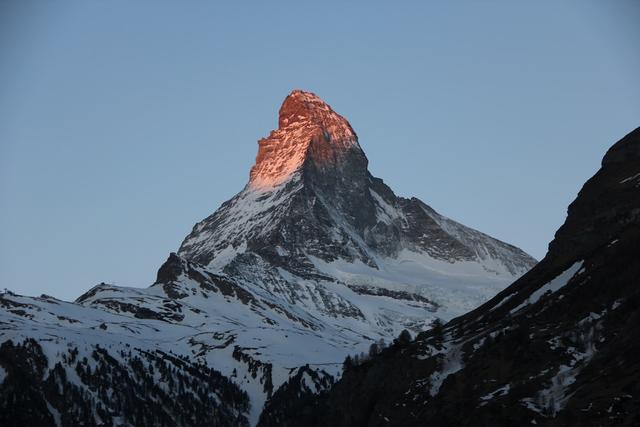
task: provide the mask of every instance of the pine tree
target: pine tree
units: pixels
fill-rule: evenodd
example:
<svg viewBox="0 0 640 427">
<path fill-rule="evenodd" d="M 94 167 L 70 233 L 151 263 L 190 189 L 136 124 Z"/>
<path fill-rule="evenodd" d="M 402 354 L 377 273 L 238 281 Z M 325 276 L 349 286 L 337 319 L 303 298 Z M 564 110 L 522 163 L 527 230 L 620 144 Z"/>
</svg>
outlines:
<svg viewBox="0 0 640 427">
<path fill-rule="evenodd" d="M 444 340 L 444 325 L 441 319 L 437 318 L 431 323 L 433 336 L 436 340 L 436 341 L 441 342 Z"/>
<path fill-rule="evenodd" d="M 406 346 L 410 344 L 412 338 L 411 335 L 408 330 L 404 329 L 400 334 L 397 339 L 394 340 L 394 344 L 401 346 Z"/>
<path fill-rule="evenodd" d="M 343 371 L 346 371 L 352 368 L 354 363 L 350 355 L 347 355 L 343 363 Z"/>
<path fill-rule="evenodd" d="M 371 344 L 369 348 L 369 358 L 373 358 L 377 356 L 379 353 L 379 348 L 377 343 L 375 342 Z"/>
<path fill-rule="evenodd" d="M 378 347 L 380 352 L 381 351 L 386 348 L 386 343 L 384 339 L 385 338 L 380 338 L 378 342 Z"/>
</svg>

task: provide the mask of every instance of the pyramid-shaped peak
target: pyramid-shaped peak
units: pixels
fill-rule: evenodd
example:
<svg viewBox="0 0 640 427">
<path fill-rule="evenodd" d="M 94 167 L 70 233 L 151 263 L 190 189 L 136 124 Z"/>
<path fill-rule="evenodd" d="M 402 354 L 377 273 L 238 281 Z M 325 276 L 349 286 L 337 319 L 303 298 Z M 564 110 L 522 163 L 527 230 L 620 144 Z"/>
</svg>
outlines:
<svg viewBox="0 0 640 427">
<path fill-rule="evenodd" d="M 308 160 L 315 165 L 334 168 L 340 168 L 349 153 L 355 151 L 357 157 L 362 158 L 358 165 L 366 170 L 366 160 L 357 141 L 357 136 L 347 120 L 336 112 L 318 96 L 313 93 L 295 89 L 285 98 L 279 111 L 279 128 L 260 140 L 256 163 L 251 170 L 250 183 L 252 188 L 271 189 L 289 180 Z"/>
</svg>

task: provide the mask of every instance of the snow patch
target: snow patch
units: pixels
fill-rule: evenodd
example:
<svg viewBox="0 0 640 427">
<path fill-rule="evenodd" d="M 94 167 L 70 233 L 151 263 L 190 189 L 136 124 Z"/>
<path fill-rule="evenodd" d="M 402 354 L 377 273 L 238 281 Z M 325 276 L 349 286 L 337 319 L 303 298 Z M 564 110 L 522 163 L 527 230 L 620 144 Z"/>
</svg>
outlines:
<svg viewBox="0 0 640 427">
<path fill-rule="evenodd" d="M 535 304 L 544 294 L 556 292 L 566 285 L 575 275 L 579 274 L 579 270 L 580 270 L 584 261 L 579 261 L 574 264 L 555 278 L 531 294 L 524 302 L 513 309 L 509 312 L 512 314 L 529 305 Z"/>
<path fill-rule="evenodd" d="M 480 398 L 483 401 L 488 401 L 494 398 L 506 395 L 509 393 L 511 386 L 512 385 L 508 384 Z"/>
<path fill-rule="evenodd" d="M 464 365 L 462 361 L 462 351 L 461 346 L 453 344 L 444 354 L 439 369 L 431 375 L 429 379 L 430 387 L 429 391 L 431 396 L 434 397 L 438 394 L 445 379 L 449 376 L 463 369 Z"/>
<path fill-rule="evenodd" d="M 620 184 L 623 184 L 627 182 L 632 181 L 638 178 L 640 178 L 640 173 L 636 174 L 620 181 Z"/>
</svg>

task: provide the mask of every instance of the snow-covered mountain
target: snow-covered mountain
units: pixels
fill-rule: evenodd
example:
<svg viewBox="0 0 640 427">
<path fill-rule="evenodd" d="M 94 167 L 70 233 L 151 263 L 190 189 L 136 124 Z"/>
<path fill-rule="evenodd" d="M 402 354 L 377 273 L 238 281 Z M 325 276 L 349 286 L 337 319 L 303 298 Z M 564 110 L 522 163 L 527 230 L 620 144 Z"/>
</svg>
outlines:
<svg viewBox="0 0 640 427">
<path fill-rule="evenodd" d="M 442 216 L 420 200 L 397 197 L 383 181 L 372 176 L 367 169 L 367 159 L 350 124 L 313 93 L 294 91 L 285 100 L 279 113 L 279 128 L 259 142 L 259 151 L 247 186 L 212 215 L 196 225 L 178 251 L 178 256 L 217 271 L 258 283 L 269 292 L 282 295 L 290 302 L 333 316 L 348 314 L 358 317 L 357 305 L 342 297 L 324 298 L 319 295 L 322 283 L 344 282 L 351 289 L 361 293 L 395 291 L 427 298 L 438 305 L 445 317 L 466 312 L 531 268 L 536 261 L 520 250 Z M 313 284 L 295 292 L 305 280 Z"/>
<path fill-rule="evenodd" d="M 448 320 L 480 305 L 532 267 L 536 261 L 519 249 L 442 216 L 420 200 L 401 198 L 367 170 L 368 161 L 350 124 L 314 94 L 295 90 L 286 98 L 280 110 L 278 129 L 259 142 L 259 151 L 246 188 L 197 225 L 159 270 L 156 282 L 149 288 L 128 288 L 99 284 L 70 304 L 48 297 L 33 298 L 4 293 L 0 300 L 0 408 L 6 408 L 9 391 L 28 383 L 32 386 L 22 398 L 38 400 L 41 419 L 69 426 L 91 413 L 94 424 L 193 425 L 203 410 L 218 424 L 255 424 L 267 399 L 290 378 L 315 393 L 328 387 L 340 374 L 345 356 L 367 349 L 373 341 L 392 340 L 403 328 L 416 332 L 429 329 L 434 318 Z M 157 419 L 124 408 L 145 407 L 139 396 L 157 385 L 153 404 L 165 408 Z M 117 389 L 104 384 L 118 379 L 141 390 L 116 400 Z M 37 370 L 18 364 L 16 357 L 40 361 Z M 183 403 L 178 396 L 198 395 L 194 404 Z M 75 389 L 72 401 L 60 398 L 60 392 Z"/>
</svg>

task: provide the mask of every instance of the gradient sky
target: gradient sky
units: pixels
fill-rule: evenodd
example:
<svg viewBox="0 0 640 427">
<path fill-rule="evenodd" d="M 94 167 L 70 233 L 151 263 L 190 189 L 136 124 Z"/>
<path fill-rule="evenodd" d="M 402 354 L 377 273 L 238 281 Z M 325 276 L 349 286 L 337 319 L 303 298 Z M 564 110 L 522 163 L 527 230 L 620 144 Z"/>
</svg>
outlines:
<svg viewBox="0 0 640 427">
<path fill-rule="evenodd" d="M 607 147 L 640 124 L 640 2 L 567 1 L 373 2 L 232 2 L 92 1 L 5 1 L 0 6 L 0 287 L 31 295 L 48 294 L 72 300 L 101 280 L 123 286 L 147 286 L 154 281 L 157 269 L 195 224 L 244 187 L 257 151 L 257 141 L 277 125 L 278 106 L 293 87 L 313 91 L 350 120 L 370 161 L 371 173 L 384 179 L 399 195 L 417 196 L 443 214 L 513 244 L 541 259 L 583 182 L 596 171 Z"/>
</svg>

